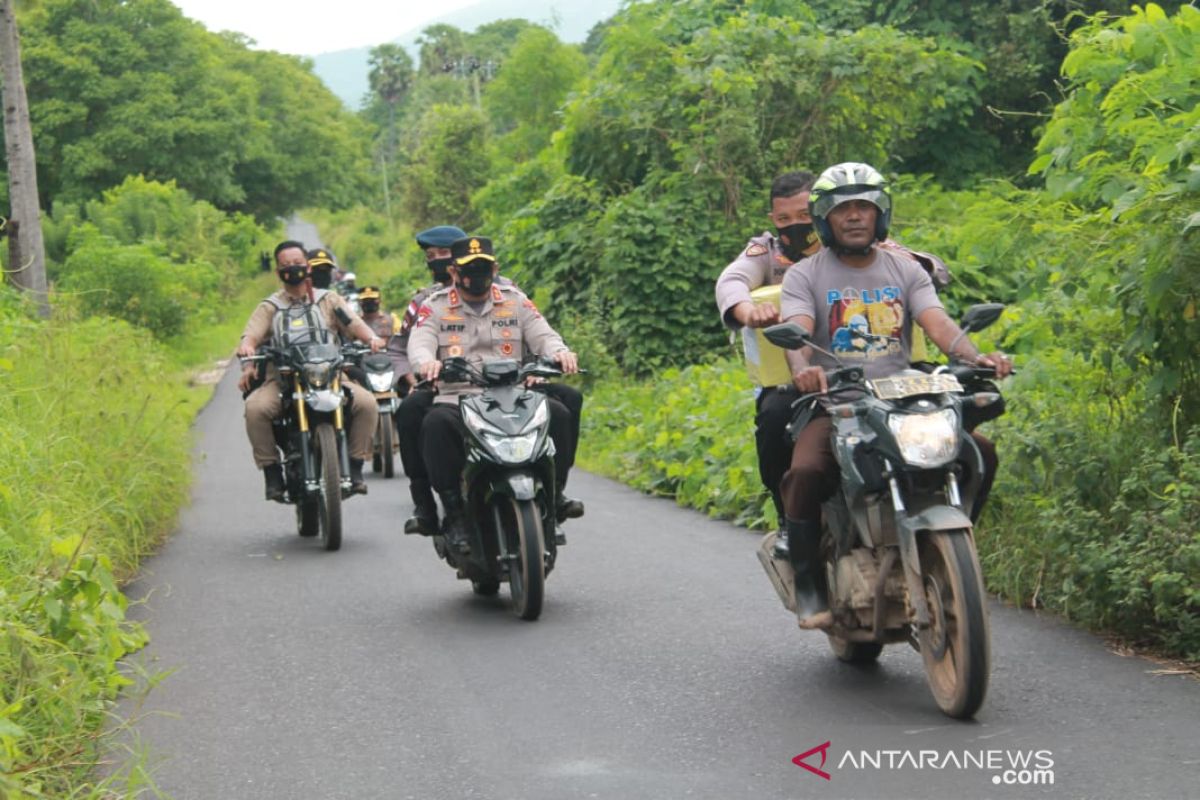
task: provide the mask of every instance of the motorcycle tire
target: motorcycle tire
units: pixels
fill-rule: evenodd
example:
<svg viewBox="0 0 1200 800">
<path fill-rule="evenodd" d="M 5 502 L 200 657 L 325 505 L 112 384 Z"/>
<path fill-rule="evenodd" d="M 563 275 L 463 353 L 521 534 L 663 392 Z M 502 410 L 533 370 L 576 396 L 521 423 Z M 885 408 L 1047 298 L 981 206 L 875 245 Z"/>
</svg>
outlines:
<svg viewBox="0 0 1200 800">
<path fill-rule="evenodd" d="M 535 501 L 504 498 L 496 500 L 508 506 L 501 513 L 508 551 L 516 557 L 509 561 L 509 587 L 513 611 L 519 618 L 529 621 L 536 620 L 540 615 L 544 598 L 545 562 L 544 531 L 540 511 Z"/>
<path fill-rule="evenodd" d="M 296 504 L 296 513 L 298 533 L 302 537 L 314 537 L 319 533 L 320 525 L 320 519 L 319 504 L 317 498 L 308 498 Z"/>
<path fill-rule="evenodd" d="M 876 642 L 859 642 L 846 640 L 827 633 L 830 647 L 836 657 L 844 663 L 857 664 L 867 664 L 874 663 L 879 657 L 883 649 L 883 644 Z"/>
<path fill-rule="evenodd" d="M 394 460 L 395 452 L 395 437 L 392 417 L 387 414 L 380 414 L 378 431 L 383 474 L 384 478 L 392 478 L 395 474 Z"/>
<path fill-rule="evenodd" d="M 314 453 L 320 484 L 318 499 L 321 540 L 325 551 L 337 551 L 342 544 L 341 481 L 336 433 L 331 423 L 321 423 L 314 431 Z"/>
<path fill-rule="evenodd" d="M 980 568 L 970 531 L 932 531 L 919 540 L 919 557 L 924 579 L 931 626 L 919 635 L 920 649 L 930 689 L 939 708 L 950 717 L 964 719 L 972 717 L 983 703 L 988 685 L 990 669 L 990 635 L 988 613 Z"/>
<path fill-rule="evenodd" d="M 488 597 L 495 596 L 499 591 L 500 585 L 499 581 L 491 580 L 472 580 L 472 589 L 475 595 Z"/>
</svg>

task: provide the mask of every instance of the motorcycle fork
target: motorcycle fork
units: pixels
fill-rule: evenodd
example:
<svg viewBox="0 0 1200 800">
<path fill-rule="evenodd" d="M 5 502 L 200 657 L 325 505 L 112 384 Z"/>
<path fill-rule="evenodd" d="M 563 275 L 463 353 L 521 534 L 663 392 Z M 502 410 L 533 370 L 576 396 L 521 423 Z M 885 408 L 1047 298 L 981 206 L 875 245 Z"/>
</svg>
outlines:
<svg viewBox="0 0 1200 800">
<path fill-rule="evenodd" d="M 334 425 L 338 444 L 339 470 L 344 488 L 349 489 L 350 473 L 348 443 L 345 430 L 342 404 L 338 404 L 334 410 Z M 341 391 L 340 376 L 335 375 L 332 381 L 331 388 L 335 395 L 339 395 Z"/>
<path fill-rule="evenodd" d="M 309 424 L 299 376 L 294 377 L 294 402 L 296 406 L 300 432 L 300 445 L 304 479 L 306 491 L 312 491 L 316 486 L 315 464 L 313 464 L 310 443 L 311 437 Z"/>
<path fill-rule="evenodd" d="M 930 621 L 929 612 L 924 592 L 924 586 L 916 541 L 916 531 L 909 523 L 907 511 L 900 489 L 895 470 L 889 462 L 885 462 L 887 466 L 886 476 L 891 493 L 896 519 L 896 534 L 909 596 L 919 630 L 929 629 Z M 880 620 L 880 606 L 878 602 L 881 594 L 882 581 L 876 588 L 876 597 L 875 622 L 878 631 Z M 887 573 L 881 573 L 882 578 Z"/>
</svg>

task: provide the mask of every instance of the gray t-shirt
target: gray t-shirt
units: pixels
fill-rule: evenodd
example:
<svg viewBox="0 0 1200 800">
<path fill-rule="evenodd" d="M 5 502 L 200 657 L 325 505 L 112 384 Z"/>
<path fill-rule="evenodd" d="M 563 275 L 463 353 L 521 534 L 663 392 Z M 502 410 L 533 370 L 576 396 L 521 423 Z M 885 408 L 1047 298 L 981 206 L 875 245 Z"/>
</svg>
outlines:
<svg viewBox="0 0 1200 800">
<path fill-rule="evenodd" d="M 785 320 L 801 314 L 815 319 L 814 343 L 836 354 L 845 363 L 862 365 L 868 378 L 886 377 L 907 368 L 912 347 L 911 340 L 913 320 L 927 309 L 942 306 L 929 275 L 918 263 L 906 257 L 877 247 L 875 261 L 868 267 L 858 268 L 845 265 L 831 249 L 824 248 L 787 271 L 782 285 L 781 316 Z M 832 359 L 814 351 L 812 363 L 830 370 L 838 365 Z M 862 332 L 893 338 L 899 341 L 885 341 L 861 337 Z"/>
</svg>

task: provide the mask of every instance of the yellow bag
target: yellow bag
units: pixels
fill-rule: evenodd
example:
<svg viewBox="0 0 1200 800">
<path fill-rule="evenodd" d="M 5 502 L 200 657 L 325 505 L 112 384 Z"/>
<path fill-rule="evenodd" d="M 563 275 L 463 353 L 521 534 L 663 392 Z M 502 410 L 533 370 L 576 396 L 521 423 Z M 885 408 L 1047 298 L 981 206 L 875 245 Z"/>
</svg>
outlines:
<svg viewBox="0 0 1200 800">
<path fill-rule="evenodd" d="M 742 328 L 743 347 L 748 375 L 753 382 L 765 387 L 788 385 L 792 382 L 791 372 L 786 360 L 785 351 L 769 342 L 763 334 L 762 329 Z M 761 287 L 751 292 L 751 299 L 756 305 L 771 304 L 780 308 L 781 284 Z"/>
</svg>

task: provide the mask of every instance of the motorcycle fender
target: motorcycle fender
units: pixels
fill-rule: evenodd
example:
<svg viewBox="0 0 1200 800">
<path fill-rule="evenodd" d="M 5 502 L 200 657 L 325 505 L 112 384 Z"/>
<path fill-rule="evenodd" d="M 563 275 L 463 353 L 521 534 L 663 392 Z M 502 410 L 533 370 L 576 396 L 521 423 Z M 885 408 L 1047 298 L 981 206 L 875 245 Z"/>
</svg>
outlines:
<svg viewBox="0 0 1200 800">
<path fill-rule="evenodd" d="M 906 517 L 901 520 L 901 524 L 915 533 L 922 531 L 936 531 L 966 529 L 972 529 L 972 524 L 968 516 L 961 510 L 951 506 L 940 505 L 930 507 L 918 513 Z"/>
<path fill-rule="evenodd" d="M 536 477 L 532 471 L 514 471 L 493 478 L 491 489 L 493 494 L 500 494 L 510 496 L 517 500 L 532 500 L 536 498 L 537 482 Z"/>
</svg>

